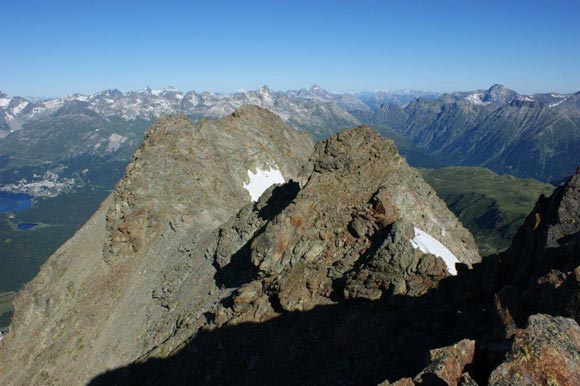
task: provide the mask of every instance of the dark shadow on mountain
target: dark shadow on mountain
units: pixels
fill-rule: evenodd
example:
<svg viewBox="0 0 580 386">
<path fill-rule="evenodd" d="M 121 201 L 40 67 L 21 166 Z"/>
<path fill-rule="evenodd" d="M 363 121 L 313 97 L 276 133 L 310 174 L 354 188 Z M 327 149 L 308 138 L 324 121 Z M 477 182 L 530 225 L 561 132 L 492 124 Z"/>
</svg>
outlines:
<svg viewBox="0 0 580 386">
<path fill-rule="evenodd" d="M 251 252 L 251 244 L 253 240 L 264 232 L 266 224 L 256 231 L 252 238 L 247 242 L 236 252 L 231 256 L 230 263 L 216 272 L 215 277 L 216 284 L 220 287 L 231 288 L 237 288 L 254 279 L 257 275 L 257 271 L 250 258 Z M 259 209 L 258 216 L 265 221 L 270 221 L 285 209 L 295 198 L 300 190 L 299 184 L 291 180 L 284 184 L 274 187 L 265 205 Z"/>
<path fill-rule="evenodd" d="M 218 287 L 223 288 L 237 288 L 253 280 L 257 275 L 256 267 L 250 261 L 252 238 L 241 248 L 235 253 L 231 257 L 230 263 L 225 266 L 216 272 L 214 279 Z"/>
<path fill-rule="evenodd" d="M 268 199 L 266 204 L 259 212 L 259 216 L 263 219 L 269 221 L 271 220 L 285 209 L 296 197 L 300 191 L 300 187 L 298 183 L 292 180 L 284 184 L 274 187 L 271 195 Z"/>
<path fill-rule="evenodd" d="M 286 312 L 263 323 L 248 323 L 200 331 L 176 354 L 166 359 L 152 359 L 102 374 L 90 382 L 90 386 L 113 385 L 370 385 L 375 385 L 386 380 L 393 381 L 406 376 L 415 376 L 427 364 L 429 350 L 450 345 L 466 338 L 478 340 L 477 351 L 478 365 L 471 376 L 485 384 L 490 373 L 511 346 L 503 339 L 504 333 L 490 298 L 479 285 L 478 268 L 470 271 L 462 269 L 460 275 L 441 281 L 439 288 L 419 297 L 401 296 L 389 296 L 377 301 L 343 301 L 336 304 L 320 306 L 305 312 Z"/>
</svg>

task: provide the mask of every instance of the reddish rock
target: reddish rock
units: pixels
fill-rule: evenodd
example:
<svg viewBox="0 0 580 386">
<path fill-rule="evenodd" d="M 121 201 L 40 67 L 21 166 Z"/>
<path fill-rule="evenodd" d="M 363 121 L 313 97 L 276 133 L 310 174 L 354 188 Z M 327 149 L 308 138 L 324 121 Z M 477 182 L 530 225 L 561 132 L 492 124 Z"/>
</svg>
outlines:
<svg viewBox="0 0 580 386">
<path fill-rule="evenodd" d="M 489 382 L 489 386 L 511 385 L 515 386 L 534 385 L 564 385 L 571 386 L 580 385 L 580 328 L 574 320 L 560 317 L 554 317 L 541 314 L 530 316 L 528 327 L 515 335 L 515 340 L 506 360 L 492 372 Z"/>
<path fill-rule="evenodd" d="M 415 383 L 420 385 L 424 384 L 426 385 L 430 383 L 434 376 L 441 380 L 447 385 L 452 386 L 456 386 L 460 384 L 465 367 L 473 362 L 475 351 L 475 341 L 465 339 L 451 346 L 435 349 L 430 351 L 430 364 L 420 373 L 414 379 Z"/>
</svg>

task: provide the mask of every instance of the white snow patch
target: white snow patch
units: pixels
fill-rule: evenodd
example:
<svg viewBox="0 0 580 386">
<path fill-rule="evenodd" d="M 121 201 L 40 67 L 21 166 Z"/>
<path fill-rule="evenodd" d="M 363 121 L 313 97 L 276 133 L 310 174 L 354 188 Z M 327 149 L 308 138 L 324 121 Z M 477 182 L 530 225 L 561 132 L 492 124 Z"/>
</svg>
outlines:
<svg viewBox="0 0 580 386">
<path fill-rule="evenodd" d="M 0 98 L 0 107 L 5 107 L 9 105 L 11 99 L 7 98 Z"/>
<path fill-rule="evenodd" d="M 474 93 L 476 94 L 471 94 L 465 97 L 465 99 L 474 104 L 479 105 L 483 105 L 484 103 L 481 99 L 482 93 Z"/>
<path fill-rule="evenodd" d="M 45 109 L 53 109 L 55 110 L 63 106 L 64 105 L 64 101 L 60 99 L 52 99 L 54 100 L 49 100 L 42 102 L 42 106 L 40 109 L 44 108 L 42 111 Z"/>
<path fill-rule="evenodd" d="M 273 169 L 268 166 L 268 170 L 262 170 L 258 167 L 256 173 L 254 173 L 250 170 L 248 170 L 249 184 L 244 183 L 243 185 L 246 190 L 250 193 L 252 201 L 257 201 L 264 192 L 271 186 L 275 184 L 281 183 L 285 183 L 285 180 L 279 169 L 275 168 Z"/>
<path fill-rule="evenodd" d="M 551 108 L 555 107 L 566 101 L 566 99 L 564 99 L 560 101 L 555 103 L 549 104 L 549 106 L 547 107 Z"/>
<path fill-rule="evenodd" d="M 414 228 L 415 236 L 410 242 L 415 249 L 418 248 L 424 253 L 428 253 L 433 254 L 442 258 L 446 265 L 448 270 L 451 275 L 457 275 L 455 264 L 460 262 L 455 255 L 441 243 L 436 239 L 427 233 L 416 227 Z"/>
<path fill-rule="evenodd" d="M 27 101 L 23 101 L 13 108 L 13 114 L 16 115 L 20 114 L 21 111 L 27 106 L 28 106 L 29 102 Z"/>
<path fill-rule="evenodd" d="M 87 96 L 83 95 L 74 95 L 70 98 L 73 100 L 83 101 L 87 101 L 89 98 Z"/>
</svg>

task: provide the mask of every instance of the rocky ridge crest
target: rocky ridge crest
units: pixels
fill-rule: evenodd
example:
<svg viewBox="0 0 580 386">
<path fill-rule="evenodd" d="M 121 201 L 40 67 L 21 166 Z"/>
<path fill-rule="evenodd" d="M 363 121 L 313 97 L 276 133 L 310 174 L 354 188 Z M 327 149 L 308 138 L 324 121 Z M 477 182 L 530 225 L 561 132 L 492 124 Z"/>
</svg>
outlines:
<svg viewBox="0 0 580 386">
<path fill-rule="evenodd" d="M 201 320 L 207 307 L 224 296 L 213 280 L 215 270 L 210 259 L 205 257 L 206 246 L 211 244 L 218 227 L 252 199 L 243 184 L 248 182 L 248 172 L 269 167 L 278 169 L 286 180 L 295 179 L 312 150 L 312 141 L 308 135 L 290 129 L 276 116 L 265 109 L 249 106 L 216 122 L 204 121 L 195 127 L 183 117 L 163 118 L 147 132 L 146 138 L 116 189 L 84 227 L 52 256 L 35 279 L 20 292 L 15 303 L 15 314 L 10 334 L 1 343 L 0 383 L 8 385 L 28 384 L 49 385 L 78 384 L 79 380 L 86 382 L 98 373 L 147 356 L 191 321 Z"/>
<path fill-rule="evenodd" d="M 521 378 L 549 384 L 579 373 L 577 314 L 572 304 L 578 295 L 576 279 L 578 175 L 537 206 L 540 222 L 531 214 L 506 255 L 481 262 L 474 239 L 391 143 L 367 127 L 345 130 L 314 146 L 307 137 L 287 128 L 279 118 L 258 107 L 245 107 L 217 122 L 205 121 L 196 127 L 180 116 L 163 119 L 150 130 L 120 184 L 91 220 L 47 262 L 38 277 L 18 295 L 13 329 L 0 344 L 0 383 L 10 385 L 69 385 L 89 382 L 93 385 L 281 384 L 294 385 L 397 384 L 504 385 Z M 244 188 L 250 171 L 269 167 L 279 168 L 287 182 L 267 189 L 255 203 Z M 456 277 L 441 258 L 412 247 L 416 227 L 426 232 L 446 246 L 460 260 Z M 546 309 L 542 299 L 551 299 L 560 288 L 569 288 L 563 308 Z M 550 374 L 538 373 L 541 363 L 567 364 L 550 367 Z M 550 283 L 539 296 L 535 284 Z M 564 286 L 553 278 L 570 277 Z M 571 317 L 541 315 L 536 311 Z"/>
</svg>

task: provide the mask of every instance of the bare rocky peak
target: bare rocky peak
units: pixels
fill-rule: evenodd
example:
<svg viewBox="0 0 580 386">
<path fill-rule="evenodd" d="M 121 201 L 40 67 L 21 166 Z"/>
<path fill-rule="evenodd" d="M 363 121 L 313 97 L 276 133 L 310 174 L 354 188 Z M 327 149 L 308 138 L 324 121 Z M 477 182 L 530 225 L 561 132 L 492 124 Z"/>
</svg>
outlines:
<svg viewBox="0 0 580 386">
<path fill-rule="evenodd" d="M 15 305 L 16 310 L 10 334 L 0 342 L 0 385 L 69 385 L 86 383 L 99 373 L 149 356 L 151 352 L 173 337 L 205 321 L 204 314 L 230 291 L 216 287 L 214 262 L 204 254 L 214 241 L 218 226 L 252 200 L 244 185 L 251 183 L 249 173 L 270 168 L 279 171 L 286 181 L 295 179 L 312 150 L 312 141 L 308 135 L 288 128 L 277 116 L 262 108 L 250 106 L 218 121 L 204 121 L 196 127 L 183 117 L 168 117 L 161 120 L 149 130 L 144 141 L 115 191 L 81 230 L 55 253 L 42 268 L 38 276 L 21 291 Z"/>
<path fill-rule="evenodd" d="M 386 296 L 398 285 L 396 292 L 406 294 L 407 290 L 417 293 L 427 291 L 429 284 L 418 288 L 402 283 L 406 280 L 405 271 L 411 276 L 420 274 L 416 268 L 433 266 L 431 274 L 439 278 L 448 275 L 445 266 L 439 258 L 427 257 L 412 247 L 410 240 L 414 238 L 414 227 L 426 230 L 453 251 L 462 263 L 471 264 L 480 260 L 474 240 L 414 169 L 410 168 L 397 151 L 392 141 L 382 138 L 372 129 L 361 127 L 354 130 L 346 130 L 317 145 L 312 156 L 306 184 L 291 204 L 253 241 L 251 261 L 263 276 L 278 276 L 280 292 L 288 291 L 285 299 L 278 294 L 283 308 L 289 310 L 309 308 L 334 298 L 338 283 L 348 278 L 348 285 L 341 290 L 350 298 L 358 297 L 376 299 Z M 356 274 L 371 276 L 369 270 L 381 271 L 373 261 L 379 254 L 385 261 L 382 270 L 392 263 L 390 275 L 372 280 L 364 280 Z M 311 274 L 317 290 L 309 291 L 293 282 L 289 291 L 287 281 L 296 275 L 292 267 L 302 266 L 302 285 L 306 285 Z M 393 242 L 401 242 L 401 250 L 388 249 Z M 362 264 L 357 267 L 357 273 L 351 272 L 355 264 Z M 317 297 L 328 298 L 321 301 Z"/>
<path fill-rule="evenodd" d="M 295 179 L 312 146 L 308 135 L 287 128 L 282 120 L 267 110 L 254 106 L 245 106 L 229 116 L 217 122 L 205 120 L 196 128 L 184 117 L 169 117 L 160 119 L 146 134 L 144 142 L 135 153 L 134 160 L 128 165 L 126 175 L 117 185 L 115 192 L 115 203 L 108 214 L 108 224 L 109 236 L 106 257 L 112 259 L 133 252 L 137 252 L 151 242 L 155 242 L 161 233 L 183 222 L 200 222 L 216 226 L 224 222 L 234 209 L 250 201 L 250 193 L 242 187 L 249 182 L 249 173 L 255 173 L 259 170 L 278 170 L 286 180 Z"/>
<path fill-rule="evenodd" d="M 484 102 L 489 102 L 496 105 L 502 105 L 510 102 L 518 97 L 518 94 L 514 91 L 502 85 L 498 84 L 495 84 L 483 93 L 482 100 Z"/>
</svg>

